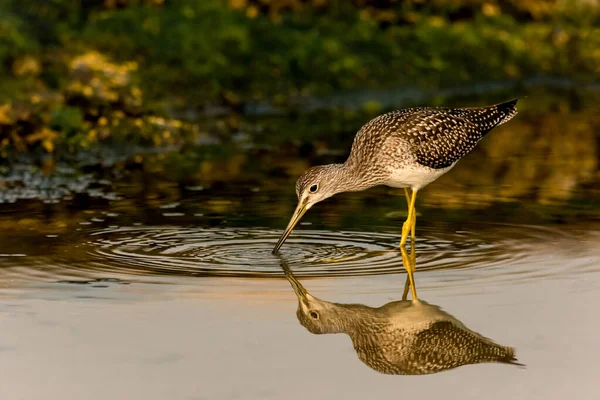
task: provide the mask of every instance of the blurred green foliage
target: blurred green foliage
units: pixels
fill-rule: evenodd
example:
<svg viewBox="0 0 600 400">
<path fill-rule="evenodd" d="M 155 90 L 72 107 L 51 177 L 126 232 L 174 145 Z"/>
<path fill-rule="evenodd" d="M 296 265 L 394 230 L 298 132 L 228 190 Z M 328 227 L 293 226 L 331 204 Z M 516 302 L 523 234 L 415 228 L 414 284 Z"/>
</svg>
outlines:
<svg viewBox="0 0 600 400">
<path fill-rule="evenodd" d="M 431 1 L 337 0 L 5 0 L 0 3 L 0 159 L 13 149 L 53 152 L 58 144 L 71 151 L 109 140 L 148 145 L 166 145 L 194 139 L 198 132 L 193 126 L 167 117 L 177 110 L 198 110 L 208 104 L 224 105 L 235 111 L 248 102 L 265 102 L 281 106 L 290 105 L 297 96 L 321 95 L 338 91 L 407 85 L 430 88 L 506 79 L 517 80 L 539 75 L 593 81 L 600 72 L 600 7 L 596 1 L 543 0 L 435 0 Z"/>
</svg>

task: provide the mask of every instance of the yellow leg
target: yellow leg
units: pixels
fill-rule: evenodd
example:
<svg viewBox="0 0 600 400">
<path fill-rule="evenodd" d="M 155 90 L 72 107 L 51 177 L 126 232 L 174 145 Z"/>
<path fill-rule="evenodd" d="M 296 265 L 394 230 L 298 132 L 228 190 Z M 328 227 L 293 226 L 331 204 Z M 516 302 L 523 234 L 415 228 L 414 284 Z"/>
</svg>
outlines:
<svg viewBox="0 0 600 400">
<path fill-rule="evenodd" d="M 413 189 L 409 203 L 408 208 L 408 215 L 407 219 L 403 225 L 402 231 L 402 235 L 400 245 L 401 247 L 405 245 L 408 235 L 412 231 L 412 236 L 414 239 L 414 228 L 416 225 L 416 219 L 415 206 L 414 208 L 417 192 L 417 191 Z"/>
<path fill-rule="evenodd" d="M 413 206 L 413 218 L 411 224 L 412 224 L 411 231 L 411 243 L 415 243 L 415 239 L 416 235 L 415 236 L 416 224 L 416 210 Z M 408 188 L 404 188 L 407 205 L 410 205 L 410 196 Z"/>
<path fill-rule="evenodd" d="M 403 263 L 405 268 L 407 271 L 408 279 L 406 283 L 403 296 L 403 300 L 405 300 L 407 296 L 408 289 L 408 285 L 410 285 L 411 292 L 413 301 L 418 299 L 416 288 L 414 280 L 414 272 L 416 268 L 416 259 L 415 248 L 413 245 L 411 248 L 411 253 L 409 257 L 405 246 L 400 247 L 401 250 Z"/>
<path fill-rule="evenodd" d="M 402 301 L 408 300 L 407 299 L 410 288 L 411 288 L 410 281 L 408 274 L 405 283 L 405 285 L 402 297 Z"/>
</svg>

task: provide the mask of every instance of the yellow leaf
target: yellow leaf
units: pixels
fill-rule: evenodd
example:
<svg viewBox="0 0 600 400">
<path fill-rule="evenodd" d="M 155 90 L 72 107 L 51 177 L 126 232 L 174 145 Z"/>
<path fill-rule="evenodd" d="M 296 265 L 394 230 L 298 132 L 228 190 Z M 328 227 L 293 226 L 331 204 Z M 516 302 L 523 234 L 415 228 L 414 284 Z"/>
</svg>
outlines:
<svg viewBox="0 0 600 400">
<path fill-rule="evenodd" d="M 142 90 L 137 87 L 133 87 L 131 90 L 131 94 L 135 97 L 141 97 L 142 95 Z"/>
<path fill-rule="evenodd" d="M 229 0 L 229 4 L 231 8 L 235 9 L 239 9 L 243 8 L 247 6 L 247 0 Z"/>
<path fill-rule="evenodd" d="M 48 141 L 52 142 L 58 137 L 58 133 L 48 128 L 45 127 L 25 137 L 26 142 L 31 144 L 40 141 Z M 43 144 L 44 148 L 47 145 Z"/>
<path fill-rule="evenodd" d="M 482 7 L 482 11 L 484 15 L 489 16 L 495 16 L 499 14 L 500 10 L 498 6 L 494 4 L 489 3 L 485 3 Z"/>
<path fill-rule="evenodd" d="M 89 86 L 85 86 L 82 91 L 85 97 L 91 97 L 93 94 L 93 88 Z"/>
<path fill-rule="evenodd" d="M 37 59 L 32 56 L 25 56 L 16 60 L 13 64 L 13 73 L 17 76 L 37 76 L 41 71 L 41 64 Z"/>
<path fill-rule="evenodd" d="M 46 151 L 50 153 L 53 152 L 54 148 L 54 144 L 53 141 L 49 140 L 44 140 L 42 143 L 42 145 Z"/>
<path fill-rule="evenodd" d="M 253 6 L 248 7 L 246 11 L 246 15 L 250 18 L 252 19 L 256 17 L 258 14 L 258 9 L 257 7 L 252 5 Z"/>
<path fill-rule="evenodd" d="M 8 125 L 12 124 L 12 118 L 10 117 L 11 105 L 7 103 L 7 104 L 0 105 L 0 125 Z"/>
</svg>

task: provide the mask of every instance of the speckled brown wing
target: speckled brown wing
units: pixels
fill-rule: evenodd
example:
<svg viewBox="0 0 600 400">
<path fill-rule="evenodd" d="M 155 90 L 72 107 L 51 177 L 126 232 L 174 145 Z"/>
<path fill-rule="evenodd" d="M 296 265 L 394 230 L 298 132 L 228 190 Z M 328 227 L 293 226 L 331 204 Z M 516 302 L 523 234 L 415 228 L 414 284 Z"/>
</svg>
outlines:
<svg viewBox="0 0 600 400">
<path fill-rule="evenodd" d="M 369 165 L 389 164 L 390 161 L 402 162 L 407 155 L 421 165 L 436 169 L 448 168 L 472 150 L 483 136 L 494 127 L 511 119 L 516 113 L 515 106 L 517 99 L 508 102 L 487 107 L 473 108 L 442 108 L 428 107 L 403 109 L 384 114 L 373 119 L 363 126 L 355 138 L 349 158 L 350 163 Z"/>
<path fill-rule="evenodd" d="M 470 152 L 477 144 L 482 136 L 477 125 L 463 118 L 451 115 L 448 110 L 440 109 L 428 109 L 412 115 L 405 122 L 402 127 L 402 136 L 409 144 L 416 161 L 421 165 L 436 169 L 440 169 L 449 167 Z"/>
<path fill-rule="evenodd" d="M 473 108 L 429 108 L 413 114 L 407 119 L 403 125 L 404 134 L 413 147 L 417 163 L 435 169 L 448 168 L 471 151 L 472 151 L 479 141 L 494 127 L 510 120 L 517 112 L 515 107 L 517 99 L 507 102 L 487 107 Z"/>
<path fill-rule="evenodd" d="M 411 358 L 416 361 L 412 366 L 424 373 L 428 373 L 456 367 L 463 365 L 487 362 L 494 362 L 514 364 L 518 364 L 515 355 L 514 349 L 499 345 L 471 331 L 462 328 L 449 321 L 440 321 L 433 324 L 427 329 L 417 334 L 411 348 L 413 354 Z"/>
</svg>

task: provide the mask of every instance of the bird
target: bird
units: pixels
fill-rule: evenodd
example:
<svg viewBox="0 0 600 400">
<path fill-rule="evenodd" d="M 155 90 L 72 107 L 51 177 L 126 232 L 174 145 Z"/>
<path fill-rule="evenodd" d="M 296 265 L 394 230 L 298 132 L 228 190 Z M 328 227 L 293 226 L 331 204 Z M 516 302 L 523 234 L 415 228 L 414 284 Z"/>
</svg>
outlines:
<svg viewBox="0 0 600 400">
<path fill-rule="evenodd" d="M 404 189 L 408 204 L 408 216 L 403 225 L 400 246 L 404 246 L 410 232 L 413 243 L 415 239 L 416 216 L 415 203 L 418 191 L 451 170 L 459 160 L 472 151 L 480 140 L 495 127 L 507 122 L 517 114 L 516 105 L 518 99 L 484 107 L 464 108 L 428 107 L 408 108 L 390 112 L 374 118 L 361 127 L 355 137 L 347 160 L 343 163 L 314 166 L 308 169 L 298 178 L 295 186 L 298 204 L 286 228 L 271 253 L 277 253 L 303 215 L 315 204 L 341 192 L 360 191 L 379 185 Z"/>
<path fill-rule="evenodd" d="M 402 300 L 390 302 L 380 307 L 375 308 L 360 304 L 344 304 L 325 301 L 311 295 L 294 276 L 291 270 L 286 263 L 281 263 L 286 277 L 290 283 L 298 299 L 297 317 L 301 325 L 314 334 L 346 333 L 350 337 L 359 359 L 369 367 L 384 374 L 401 375 L 416 375 L 431 374 L 469 364 L 486 363 L 494 362 L 522 366 L 517 360 L 514 348 L 500 345 L 468 328 L 461 322 L 435 305 L 430 304 L 422 300 L 406 300 L 406 290 Z"/>
</svg>

